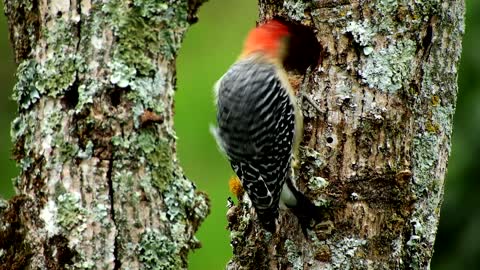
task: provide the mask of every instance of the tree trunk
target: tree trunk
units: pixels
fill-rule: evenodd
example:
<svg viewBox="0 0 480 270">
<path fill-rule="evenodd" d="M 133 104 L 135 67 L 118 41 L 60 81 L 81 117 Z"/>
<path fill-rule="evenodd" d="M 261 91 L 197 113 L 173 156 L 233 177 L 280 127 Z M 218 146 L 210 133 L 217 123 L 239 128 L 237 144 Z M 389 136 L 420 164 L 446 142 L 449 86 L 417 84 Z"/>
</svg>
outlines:
<svg viewBox="0 0 480 270">
<path fill-rule="evenodd" d="M 442 199 L 457 92 L 457 71 L 461 50 L 461 40 L 464 30 L 464 0 L 446 1 L 431 0 L 427 1 L 366 1 L 356 0 L 280 1 L 260 0 L 260 22 L 276 16 L 304 26 L 314 32 L 322 48 L 319 63 L 302 74 L 289 73 L 294 87 L 308 97 L 302 101 L 305 129 L 301 152 L 301 163 L 297 180 L 299 187 L 317 204 L 327 204 L 331 210 L 324 219 L 304 236 L 294 216 L 287 210 L 281 214 L 279 232 L 272 235 L 258 228 L 247 205 L 241 202 L 229 210 L 228 215 L 234 254 L 227 269 L 429 269 Z"/>
<path fill-rule="evenodd" d="M 14 120 L 11 131 L 14 142 L 14 156 L 22 171 L 14 184 L 18 194 L 1 208 L 0 227 L 0 269 L 186 269 L 188 251 L 199 246 L 194 234 L 209 211 L 208 198 L 197 191 L 193 183 L 186 179 L 176 159 L 175 133 L 173 129 L 173 96 L 175 88 L 175 59 L 184 34 L 190 23 L 194 22 L 196 10 L 204 0 L 136 1 L 5 0 L 5 12 L 8 18 L 11 42 L 14 48 L 18 79 L 13 95 L 18 103 L 18 117 Z"/>
</svg>

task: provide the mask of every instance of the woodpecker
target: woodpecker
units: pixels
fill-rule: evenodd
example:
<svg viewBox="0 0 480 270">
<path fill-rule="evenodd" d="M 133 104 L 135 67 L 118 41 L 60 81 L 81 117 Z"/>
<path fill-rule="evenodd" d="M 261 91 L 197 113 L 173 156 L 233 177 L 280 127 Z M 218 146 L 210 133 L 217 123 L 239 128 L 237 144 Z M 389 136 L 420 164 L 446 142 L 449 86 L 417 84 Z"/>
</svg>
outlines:
<svg viewBox="0 0 480 270">
<path fill-rule="evenodd" d="M 303 133 L 303 117 L 296 101 L 295 94 L 288 80 L 287 75 L 282 63 L 287 54 L 288 44 L 291 33 L 288 26 L 277 20 L 270 20 L 254 29 L 249 33 L 245 41 L 243 51 L 239 58 L 219 80 L 215 85 L 215 92 L 217 111 L 217 127 L 212 128 L 212 132 L 217 141 L 219 147 L 226 155 L 234 171 L 240 180 L 251 201 L 261 225 L 266 229 L 272 232 L 276 231 L 276 220 L 278 216 L 279 205 L 288 206 L 302 223 L 310 222 L 310 216 L 318 212 L 316 207 L 298 190 L 293 182 L 293 171 L 292 162 L 296 157 Z"/>
</svg>

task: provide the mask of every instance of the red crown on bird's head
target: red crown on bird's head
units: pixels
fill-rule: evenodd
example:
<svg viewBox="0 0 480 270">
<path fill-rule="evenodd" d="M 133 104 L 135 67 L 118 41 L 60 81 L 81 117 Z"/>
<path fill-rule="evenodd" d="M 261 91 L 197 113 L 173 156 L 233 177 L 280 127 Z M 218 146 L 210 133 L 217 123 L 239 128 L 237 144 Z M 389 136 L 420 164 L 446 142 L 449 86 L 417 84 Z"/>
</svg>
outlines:
<svg viewBox="0 0 480 270">
<path fill-rule="evenodd" d="M 283 54 L 282 49 L 285 49 L 285 43 L 286 39 L 290 36 L 290 32 L 288 27 L 280 21 L 274 19 L 270 20 L 250 31 L 245 42 L 244 46 L 243 55 L 247 55 L 259 51 L 264 52 L 275 58 L 279 58 Z"/>
</svg>

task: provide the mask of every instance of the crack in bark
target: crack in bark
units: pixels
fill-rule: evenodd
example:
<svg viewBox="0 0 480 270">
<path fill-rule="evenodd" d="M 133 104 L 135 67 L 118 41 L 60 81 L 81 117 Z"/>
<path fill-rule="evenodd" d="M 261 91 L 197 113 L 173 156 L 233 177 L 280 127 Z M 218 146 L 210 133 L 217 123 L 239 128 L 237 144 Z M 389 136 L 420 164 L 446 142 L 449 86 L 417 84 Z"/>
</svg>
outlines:
<svg viewBox="0 0 480 270">
<path fill-rule="evenodd" d="M 107 175 L 107 179 L 109 191 L 110 209 L 110 215 L 113 222 L 114 228 L 117 228 L 115 216 L 114 199 L 114 192 L 112 175 L 114 158 L 113 160 L 113 153 L 112 153 L 109 160 Z M 114 260 L 114 268 L 112 269 L 116 270 L 121 269 L 121 263 L 118 257 L 118 243 L 117 239 L 118 229 L 116 229 L 116 233 L 114 239 L 114 248 L 113 252 Z"/>
</svg>

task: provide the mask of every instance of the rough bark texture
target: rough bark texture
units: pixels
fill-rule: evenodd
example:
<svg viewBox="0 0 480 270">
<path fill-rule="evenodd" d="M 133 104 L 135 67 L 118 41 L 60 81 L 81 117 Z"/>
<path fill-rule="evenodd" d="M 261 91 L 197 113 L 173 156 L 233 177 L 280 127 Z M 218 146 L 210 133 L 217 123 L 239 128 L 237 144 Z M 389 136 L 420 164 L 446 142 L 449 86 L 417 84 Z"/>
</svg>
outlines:
<svg viewBox="0 0 480 270">
<path fill-rule="evenodd" d="M 175 86 L 175 59 L 184 34 L 190 23 L 194 21 L 196 10 L 203 0 L 174 0 L 168 1 L 138 0 L 131 1 L 51 0 L 5 0 L 5 12 L 8 17 L 10 36 L 18 66 L 16 87 L 13 96 L 18 103 L 18 116 L 12 124 L 12 135 L 15 146 L 14 155 L 22 171 L 14 183 L 18 195 L 1 207 L 0 228 L 0 269 L 185 269 L 188 251 L 199 246 L 194 234 L 209 210 L 208 200 L 184 175 L 176 160 L 175 133 L 173 129 L 173 97 Z"/>
<path fill-rule="evenodd" d="M 286 210 L 281 216 L 279 232 L 272 235 L 258 228 L 247 205 L 243 202 L 229 209 L 228 215 L 234 254 L 227 269 L 429 269 L 442 199 L 457 91 L 457 68 L 461 51 L 461 40 L 464 30 L 464 4 L 463 0 L 449 1 L 432 0 L 374 1 L 347 0 L 343 1 L 282 1 L 260 0 L 260 21 L 276 16 L 310 28 L 315 34 L 322 47 L 320 63 L 302 74 L 289 73 L 298 91 L 304 92 L 319 108 L 320 112 L 304 100 L 302 105 L 305 118 L 305 133 L 301 152 L 302 156 L 297 183 L 315 203 L 330 205 L 331 213 L 304 236 L 294 216 Z"/>
</svg>

